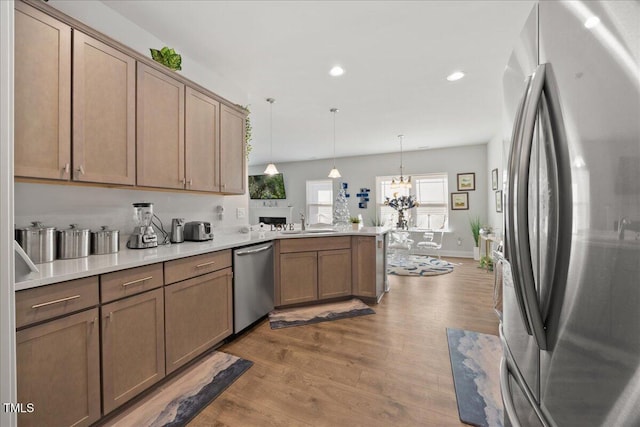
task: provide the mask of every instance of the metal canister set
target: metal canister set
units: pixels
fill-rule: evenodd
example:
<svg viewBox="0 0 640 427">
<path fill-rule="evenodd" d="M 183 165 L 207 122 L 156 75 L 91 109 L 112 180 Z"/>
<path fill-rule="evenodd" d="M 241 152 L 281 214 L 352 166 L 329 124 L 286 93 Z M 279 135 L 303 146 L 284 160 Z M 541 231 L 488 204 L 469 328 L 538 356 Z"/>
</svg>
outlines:
<svg viewBox="0 0 640 427">
<path fill-rule="evenodd" d="M 119 252 L 119 230 L 111 230 L 106 226 L 102 226 L 100 230 L 92 231 L 88 229 L 80 228 L 74 223 L 68 229 L 59 230 L 52 226 L 46 226 L 35 220 L 29 227 L 16 228 L 15 235 L 16 240 L 35 264 L 51 262 L 57 259 L 69 259 L 86 257 L 90 254 L 97 255 L 115 253 Z"/>
</svg>

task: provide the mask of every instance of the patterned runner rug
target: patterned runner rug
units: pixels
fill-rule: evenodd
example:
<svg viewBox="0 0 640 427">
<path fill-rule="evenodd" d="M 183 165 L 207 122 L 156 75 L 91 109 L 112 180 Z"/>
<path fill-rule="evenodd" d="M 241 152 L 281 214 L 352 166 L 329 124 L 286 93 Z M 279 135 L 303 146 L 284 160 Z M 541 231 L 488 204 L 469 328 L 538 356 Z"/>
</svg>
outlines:
<svg viewBox="0 0 640 427">
<path fill-rule="evenodd" d="M 460 420 L 465 423 L 475 426 L 486 427 L 502 427 L 504 414 L 500 388 L 499 367 L 502 351 L 499 337 L 481 333 L 464 330 L 447 328 L 447 335 L 455 389 Z"/>
<path fill-rule="evenodd" d="M 287 309 L 275 310 L 269 313 L 269 318 L 271 329 L 276 329 L 311 324 L 328 321 L 371 314 L 376 312 L 356 297 L 351 300 L 305 307 L 299 307 Z"/>
<path fill-rule="evenodd" d="M 248 369 L 252 366 L 253 362 L 225 353 L 214 351 L 208 356 L 190 368 L 181 375 L 166 384 L 146 398 L 138 405 L 115 418 L 113 426 L 147 426 L 151 427 L 170 426 L 184 426 L 228 387 Z"/>
<path fill-rule="evenodd" d="M 406 276 L 414 275 L 419 276 L 429 276 L 445 274 L 452 272 L 454 267 L 454 264 L 444 260 L 422 255 L 409 255 L 399 259 L 389 259 L 387 269 L 387 274 Z"/>
</svg>

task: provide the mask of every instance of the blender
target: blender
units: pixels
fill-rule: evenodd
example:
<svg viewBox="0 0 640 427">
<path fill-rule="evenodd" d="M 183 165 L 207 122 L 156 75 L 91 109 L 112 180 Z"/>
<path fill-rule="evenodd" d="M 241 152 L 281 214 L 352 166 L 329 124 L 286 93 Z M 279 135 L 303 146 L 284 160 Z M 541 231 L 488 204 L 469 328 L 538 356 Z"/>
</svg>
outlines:
<svg viewBox="0 0 640 427">
<path fill-rule="evenodd" d="M 158 246 L 158 241 L 157 236 L 152 226 L 153 212 L 153 203 L 142 202 L 140 203 L 133 203 L 134 212 L 133 218 L 136 225 L 133 232 L 130 236 L 127 245 L 128 248 L 135 249 L 142 249 L 156 247 Z"/>
</svg>

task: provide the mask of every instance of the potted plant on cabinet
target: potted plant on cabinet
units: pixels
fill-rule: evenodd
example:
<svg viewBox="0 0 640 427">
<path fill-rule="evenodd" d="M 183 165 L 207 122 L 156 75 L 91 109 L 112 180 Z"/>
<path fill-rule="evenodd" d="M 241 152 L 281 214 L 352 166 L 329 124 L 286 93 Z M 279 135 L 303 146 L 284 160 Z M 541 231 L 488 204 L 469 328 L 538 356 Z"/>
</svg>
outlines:
<svg viewBox="0 0 640 427">
<path fill-rule="evenodd" d="M 479 217 L 474 217 L 476 218 L 470 219 L 470 225 L 472 234 L 474 239 L 475 245 L 473 249 L 474 260 L 480 260 L 479 244 L 480 236 L 481 222 Z"/>
<path fill-rule="evenodd" d="M 350 221 L 352 225 L 352 229 L 355 231 L 358 231 L 360 226 L 360 221 L 359 217 L 350 217 Z"/>
</svg>

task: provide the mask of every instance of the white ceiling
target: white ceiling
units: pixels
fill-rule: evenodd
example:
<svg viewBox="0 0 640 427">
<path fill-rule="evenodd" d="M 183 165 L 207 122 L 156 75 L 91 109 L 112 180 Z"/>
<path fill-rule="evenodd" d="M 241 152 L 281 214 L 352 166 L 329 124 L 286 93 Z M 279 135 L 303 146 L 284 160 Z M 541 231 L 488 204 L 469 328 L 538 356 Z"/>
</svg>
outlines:
<svg viewBox="0 0 640 427">
<path fill-rule="evenodd" d="M 200 1 L 104 1 L 107 5 L 162 40 L 173 43 L 187 56 L 210 68 L 248 93 L 254 134 L 250 165 L 269 162 L 269 105 L 264 98 L 273 97 L 273 161 L 278 162 L 328 158 L 332 156 L 333 119 L 329 109 L 336 106 L 337 157 L 399 151 L 398 133 L 404 134 L 404 150 L 411 150 L 482 143 L 489 141 L 500 128 L 502 73 L 512 47 L 534 1 Z M 447 82 L 446 76 L 456 70 L 462 70 L 468 75 L 459 82 Z M 342 77 L 329 77 L 328 70 L 338 63 L 347 71 Z"/>
</svg>

